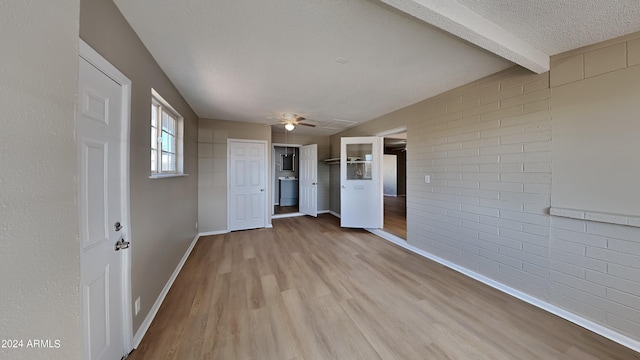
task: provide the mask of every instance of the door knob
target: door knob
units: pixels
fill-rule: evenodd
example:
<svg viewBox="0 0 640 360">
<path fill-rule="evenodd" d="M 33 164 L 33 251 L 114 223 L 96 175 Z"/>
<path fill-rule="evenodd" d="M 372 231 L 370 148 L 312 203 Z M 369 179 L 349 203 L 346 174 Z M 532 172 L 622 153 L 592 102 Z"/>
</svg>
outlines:
<svg viewBox="0 0 640 360">
<path fill-rule="evenodd" d="M 348 188 L 345 186 L 347 185 L 345 185 L 340 186 L 344 189 Z"/>
<path fill-rule="evenodd" d="M 264 188 L 259 190 L 262 192 L 266 191 L 265 190 Z"/>
<path fill-rule="evenodd" d="M 314 182 L 313 184 L 312 182 L 312 185 L 316 185 L 318 184 Z"/>
</svg>

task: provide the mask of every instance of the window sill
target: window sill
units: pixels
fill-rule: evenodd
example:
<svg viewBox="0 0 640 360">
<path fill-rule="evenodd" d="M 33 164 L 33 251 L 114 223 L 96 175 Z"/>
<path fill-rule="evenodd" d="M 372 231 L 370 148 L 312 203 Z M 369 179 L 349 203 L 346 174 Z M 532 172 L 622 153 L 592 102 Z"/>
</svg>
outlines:
<svg viewBox="0 0 640 360">
<path fill-rule="evenodd" d="M 161 179 L 166 178 L 181 177 L 185 177 L 190 175 L 188 174 L 155 174 L 149 176 L 149 179 Z"/>
</svg>

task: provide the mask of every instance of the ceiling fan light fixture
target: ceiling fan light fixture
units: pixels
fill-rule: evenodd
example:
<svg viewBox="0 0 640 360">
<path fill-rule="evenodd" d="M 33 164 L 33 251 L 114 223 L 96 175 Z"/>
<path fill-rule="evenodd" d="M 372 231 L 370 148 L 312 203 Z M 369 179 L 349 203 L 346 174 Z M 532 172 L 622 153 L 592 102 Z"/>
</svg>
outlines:
<svg viewBox="0 0 640 360">
<path fill-rule="evenodd" d="M 291 123 L 288 123 L 284 125 L 285 129 L 288 131 L 293 131 L 295 129 L 295 125 Z"/>
</svg>

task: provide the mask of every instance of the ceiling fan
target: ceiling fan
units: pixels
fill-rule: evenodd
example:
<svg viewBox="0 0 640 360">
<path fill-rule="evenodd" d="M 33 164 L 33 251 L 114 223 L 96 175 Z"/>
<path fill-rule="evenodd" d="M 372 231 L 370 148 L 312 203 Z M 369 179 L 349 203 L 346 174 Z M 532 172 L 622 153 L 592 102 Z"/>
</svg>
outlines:
<svg viewBox="0 0 640 360">
<path fill-rule="evenodd" d="M 284 113 L 281 122 L 287 131 L 292 131 L 294 130 L 296 125 L 299 125 L 311 127 L 315 127 L 317 125 L 304 123 L 305 118 L 292 113 Z"/>
</svg>

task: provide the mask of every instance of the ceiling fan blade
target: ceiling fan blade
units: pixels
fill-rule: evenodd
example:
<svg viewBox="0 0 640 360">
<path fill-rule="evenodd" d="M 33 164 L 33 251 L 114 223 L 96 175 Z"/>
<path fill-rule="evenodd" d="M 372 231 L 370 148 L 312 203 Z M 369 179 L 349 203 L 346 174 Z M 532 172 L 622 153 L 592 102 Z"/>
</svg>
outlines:
<svg viewBox="0 0 640 360">
<path fill-rule="evenodd" d="M 316 125 L 312 124 L 302 123 L 300 122 L 296 125 L 299 125 L 311 127 L 316 127 Z"/>
<path fill-rule="evenodd" d="M 301 116 L 299 116 L 295 118 L 295 121 L 299 121 L 297 122 L 305 120 L 305 118 Z"/>
</svg>

